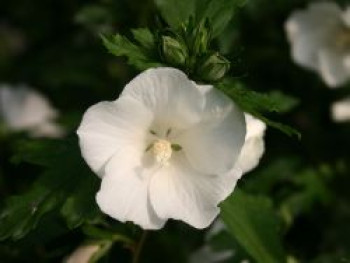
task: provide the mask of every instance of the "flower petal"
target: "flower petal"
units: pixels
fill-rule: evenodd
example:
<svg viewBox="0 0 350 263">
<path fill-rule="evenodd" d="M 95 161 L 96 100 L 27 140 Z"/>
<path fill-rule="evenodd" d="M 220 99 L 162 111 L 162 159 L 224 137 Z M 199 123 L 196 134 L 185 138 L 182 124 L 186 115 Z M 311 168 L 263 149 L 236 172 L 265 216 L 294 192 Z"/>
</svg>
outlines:
<svg viewBox="0 0 350 263">
<path fill-rule="evenodd" d="M 93 171 L 97 173 L 101 178 L 103 175 L 103 168 L 107 161 L 116 153 L 131 145 L 136 148 L 142 153 L 146 147 L 146 138 L 149 127 L 153 117 L 150 111 L 137 101 L 129 97 L 123 97 L 114 102 L 101 102 L 89 108 L 84 115 L 80 126 L 77 132 L 80 140 L 80 147 L 84 158 Z"/>
<path fill-rule="evenodd" d="M 331 109 L 332 119 L 337 122 L 341 122 L 350 121 L 350 97 L 347 97 L 347 98 L 337 101 L 332 104 Z"/>
<path fill-rule="evenodd" d="M 229 171 L 234 165 L 237 159 L 244 141 L 245 135 L 245 122 L 243 113 L 226 95 L 210 86 L 197 86 L 204 94 L 204 106 L 201 112 L 200 121 L 194 126 L 187 130 L 177 138 L 177 143 L 181 145 L 186 155 L 193 167 L 202 172 L 208 174 L 221 174 Z"/>
<path fill-rule="evenodd" d="M 36 126 L 36 127 L 31 128 L 30 133 L 31 136 L 41 138 L 39 137 L 55 138 L 59 138 L 64 136 L 65 132 L 64 128 L 54 122 L 48 121 L 44 123 Z"/>
<path fill-rule="evenodd" d="M 348 6 L 343 13 L 342 17 L 345 24 L 349 27 L 350 27 L 350 6 Z"/>
<path fill-rule="evenodd" d="M 89 245 L 82 245 L 72 252 L 67 259 L 62 262 L 66 263 L 88 263 L 93 257 L 101 248 L 101 245 L 93 244 Z"/>
<path fill-rule="evenodd" d="M 292 43 L 292 56 L 295 62 L 303 66 L 314 70 L 318 70 L 318 49 L 331 45 L 338 30 L 341 23 L 341 9 L 334 3 L 329 3 L 322 2 L 310 4 L 308 9 L 294 12 L 286 22 L 285 27 L 289 41 Z"/>
<path fill-rule="evenodd" d="M 181 129 L 198 120 L 198 112 L 202 104 L 202 98 L 196 88 L 194 83 L 190 81 L 184 73 L 177 69 L 163 67 L 165 68 L 155 68 L 144 71 L 132 80 L 125 88 L 121 96 L 131 96 L 142 103 L 156 115 L 155 119 L 160 123 L 166 127 L 175 126 L 175 128 Z"/>
<path fill-rule="evenodd" d="M 43 96 L 37 92 L 31 89 L 24 86 L 21 86 L 17 88 L 11 88 L 3 84 L 0 88 L 0 110 L 3 117 L 7 125 L 11 128 L 15 130 L 21 130 L 30 129 L 38 125 L 44 124 L 48 121 L 56 117 L 57 113 L 50 104 L 48 100 Z"/>
<path fill-rule="evenodd" d="M 319 52 L 319 67 L 320 73 L 325 82 L 331 87 L 336 87 L 343 84 L 347 81 L 350 76 L 350 70 L 346 67 L 344 59 L 345 55 L 341 52 L 333 51 L 329 49 L 324 49 Z"/>
<path fill-rule="evenodd" d="M 245 141 L 238 159 L 236 165 L 241 169 L 243 173 L 247 173 L 253 169 L 258 165 L 260 159 L 264 152 L 265 148 L 264 139 L 264 135 L 266 127 L 265 123 L 254 117 L 248 114 L 245 114 L 246 123 L 247 127 L 247 131 Z"/>
<path fill-rule="evenodd" d="M 150 204 L 148 192 L 149 184 L 153 174 L 152 169 L 145 168 L 142 159 L 143 152 L 140 152 L 130 147 L 121 152 L 118 152 L 108 163 L 106 166 L 106 173 L 102 180 L 101 188 L 96 197 L 97 202 L 101 210 L 112 217 L 122 222 L 131 221 L 145 229 L 159 229 L 163 227 L 165 220 L 161 219 L 155 214 L 153 209 Z"/>
<path fill-rule="evenodd" d="M 191 166 L 184 154 L 179 152 L 172 158 L 172 162 L 167 166 L 158 171 L 151 179 L 149 192 L 152 206 L 159 217 L 163 219 L 171 218 L 183 221 L 197 228 L 204 228 L 211 224 L 220 211 L 217 205 L 227 197 L 233 190 L 237 181 L 240 177 L 241 173 L 239 169 L 232 169 L 229 173 L 221 175 L 207 175 L 199 172 Z"/>
</svg>

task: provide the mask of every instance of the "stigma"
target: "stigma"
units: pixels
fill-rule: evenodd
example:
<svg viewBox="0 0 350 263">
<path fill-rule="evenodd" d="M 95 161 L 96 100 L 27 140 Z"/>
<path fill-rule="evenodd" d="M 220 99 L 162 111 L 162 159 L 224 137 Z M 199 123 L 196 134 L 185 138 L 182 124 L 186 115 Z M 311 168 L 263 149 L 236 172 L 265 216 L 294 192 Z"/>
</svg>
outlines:
<svg viewBox="0 0 350 263">
<path fill-rule="evenodd" d="M 158 139 L 153 143 L 152 150 L 155 158 L 158 163 L 162 165 L 168 165 L 169 163 L 169 161 L 172 155 L 172 147 L 171 143 L 167 140 L 162 139 Z"/>
</svg>

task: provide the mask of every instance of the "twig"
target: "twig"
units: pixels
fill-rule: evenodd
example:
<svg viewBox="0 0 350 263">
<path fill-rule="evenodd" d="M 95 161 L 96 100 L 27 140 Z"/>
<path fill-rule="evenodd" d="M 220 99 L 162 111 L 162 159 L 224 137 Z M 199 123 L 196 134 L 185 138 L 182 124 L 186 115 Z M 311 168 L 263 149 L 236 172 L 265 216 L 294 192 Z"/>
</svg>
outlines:
<svg viewBox="0 0 350 263">
<path fill-rule="evenodd" d="M 147 235 L 148 232 L 145 229 L 142 234 L 139 242 L 135 250 L 133 257 L 132 263 L 138 263 L 139 261 L 140 255 L 146 239 Z"/>
</svg>

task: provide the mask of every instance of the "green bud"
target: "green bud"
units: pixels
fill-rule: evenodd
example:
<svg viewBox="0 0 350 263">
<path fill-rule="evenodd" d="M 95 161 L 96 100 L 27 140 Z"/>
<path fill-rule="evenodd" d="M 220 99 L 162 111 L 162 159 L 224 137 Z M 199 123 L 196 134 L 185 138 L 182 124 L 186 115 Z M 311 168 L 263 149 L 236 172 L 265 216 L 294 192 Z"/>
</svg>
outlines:
<svg viewBox="0 0 350 263">
<path fill-rule="evenodd" d="M 215 53 L 208 56 L 204 59 L 203 58 L 203 63 L 199 64 L 199 68 L 197 71 L 198 76 L 203 80 L 208 81 L 214 81 L 218 80 L 224 76 L 229 69 L 230 67 L 230 62 L 225 58 L 219 54 Z"/>
<path fill-rule="evenodd" d="M 192 49 L 195 54 L 202 54 L 207 52 L 208 46 L 211 38 L 209 22 L 207 20 L 205 21 L 200 23 L 198 27 L 194 30 L 193 35 L 193 45 Z"/>
<path fill-rule="evenodd" d="M 177 40 L 171 37 L 167 36 L 163 36 L 162 39 L 162 50 L 165 60 L 170 64 L 178 65 L 182 65 L 185 63 L 187 56 L 187 50 L 185 46 L 186 45 L 183 45 Z"/>
</svg>

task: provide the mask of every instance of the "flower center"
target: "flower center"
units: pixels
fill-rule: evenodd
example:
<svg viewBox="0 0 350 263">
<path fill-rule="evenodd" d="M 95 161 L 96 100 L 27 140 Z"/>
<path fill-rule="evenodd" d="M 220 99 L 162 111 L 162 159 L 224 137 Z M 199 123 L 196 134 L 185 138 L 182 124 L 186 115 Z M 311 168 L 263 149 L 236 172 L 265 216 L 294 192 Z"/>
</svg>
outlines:
<svg viewBox="0 0 350 263">
<path fill-rule="evenodd" d="M 168 164 L 168 162 L 172 155 L 172 147 L 171 143 L 167 140 L 161 139 L 157 139 L 153 144 L 152 150 L 155 158 L 158 163 L 163 164 Z"/>
<path fill-rule="evenodd" d="M 339 32 L 336 38 L 336 43 L 337 47 L 341 48 L 342 49 L 350 49 L 350 28 L 344 27 L 339 31 Z"/>
</svg>

